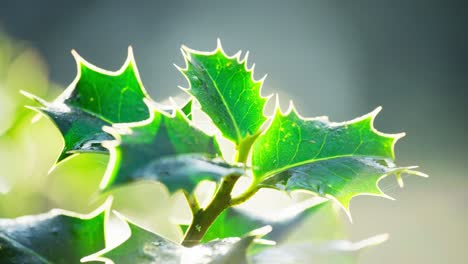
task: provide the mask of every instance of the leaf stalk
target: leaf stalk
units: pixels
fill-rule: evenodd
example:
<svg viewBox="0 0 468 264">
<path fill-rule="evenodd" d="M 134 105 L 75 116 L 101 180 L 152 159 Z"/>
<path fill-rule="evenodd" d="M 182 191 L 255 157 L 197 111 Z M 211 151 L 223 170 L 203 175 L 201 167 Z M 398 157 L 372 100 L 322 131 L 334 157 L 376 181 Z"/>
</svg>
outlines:
<svg viewBox="0 0 468 264">
<path fill-rule="evenodd" d="M 201 208 L 193 214 L 193 218 L 192 222 L 187 231 L 183 240 L 182 245 L 187 247 L 191 247 L 199 244 L 204 235 L 215 220 L 224 210 L 231 206 L 231 193 L 234 186 L 238 179 L 240 178 L 241 174 L 237 173 L 233 173 L 225 176 L 222 181 L 215 195 L 209 205 L 205 208 Z"/>
</svg>

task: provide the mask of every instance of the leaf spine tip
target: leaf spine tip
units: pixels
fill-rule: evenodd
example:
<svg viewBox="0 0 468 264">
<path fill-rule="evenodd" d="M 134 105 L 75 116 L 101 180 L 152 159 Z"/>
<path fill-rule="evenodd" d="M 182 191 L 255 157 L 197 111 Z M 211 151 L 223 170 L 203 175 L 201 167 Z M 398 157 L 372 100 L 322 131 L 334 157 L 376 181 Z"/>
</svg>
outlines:
<svg viewBox="0 0 468 264">
<path fill-rule="evenodd" d="M 256 237 L 253 241 L 254 243 L 262 245 L 273 246 L 277 245 L 277 242 L 272 240 L 257 238 Z"/>
<path fill-rule="evenodd" d="M 383 108 L 381 107 L 383 106 L 379 106 L 375 108 L 371 113 L 371 115 L 375 116 L 380 112 L 381 112 Z"/>
<path fill-rule="evenodd" d="M 406 136 L 406 133 L 405 132 L 401 132 L 399 133 L 393 134 L 393 136 L 395 140 L 396 141 Z"/>
<path fill-rule="evenodd" d="M 281 108 L 279 98 L 279 94 L 277 93 L 273 95 L 275 95 L 275 105 L 274 110 L 275 108 L 274 112 L 282 116 L 286 115 L 281 111 Z"/>
<path fill-rule="evenodd" d="M 190 50 L 191 49 L 184 45 L 181 45 L 181 46 L 180 50 L 187 65 L 191 60 L 190 51 Z"/>
<path fill-rule="evenodd" d="M 254 62 L 250 68 L 247 68 L 248 67 L 246 62 L 246 64 L 245 64 L 246 68 L 246 69 L 247 71 L 252 73 L 252 79 L 255 83 L 254 74 L 254 72 L 256 64 Z"/>
<path fill-rule="evenodd" d="M 273 229 L 271 225 L 267 225 L 260 228 L 253 230 L 248 233 L 248 236 L 252 236 L 259 237 L 263 236 L 271 232 Z"/>
<path fill-rule="evenodd" d="M 397 172 L 399 173 L 395 173 L 395 176 L 398 184 L 400 188 L 404 188 L 404 183 L 401 173 Z"/>
<path fill-rule="evenodd" d="M 173 62 L 173 66 L 178 70 L 183 73 L 185 73 L 187 69 L 185 68 L 183 68 L 174 63 Z"/>
<path fill-rule="evenodd" d="M 58 161 L 54 163 L 48 171 L 47 174 L 50 175 L 56 168 L 58 164 L 57 162 L 60 162 L 57 160 Z M 62 154 L 61 152 L 60 155 Z"/>
<path fill-rule="evenodd" d="M 71 49 L 71 51 L 70 51 L 73 57 L 77 58 L 81 58 L 81 57 L 75 49 Z"/>
<path fill-rule="evenodd" d="M 238 63 L 242 63 L 241 54 L 242 56 L 242 50 L 240 50 L 238 51 L 231 57 L 236 59 Z M 230 57 L 226 55 L 228 54 L 223 53 L 228 57 Z"/>
<path fill-rule="evenodd" d="M 241 61 L 242 63 L 246 63 L 245 64 L 246 69 L 248 69 L 247 64 L 249 55 L 249 51 L 246 51 L 246 52 L 242 60 Z"/>
<path fill-rule="evenodd" d="M 289 114 L 293 113 L 302 118 L 303 119 L 305 118 L 301 117 L 297 111 L 297 110 L 294 104 L 293 100 L 289 100 L 288 108 L 285 114 L 285 115 L 289 115 Z"/>
<path fill-rule="evenodd" d="M 127 49 L 128 54 L 130 57 L 130 54 L 133 58 L 133 48 L 130 44 Z"/>
<path fill-rule="evenodd" d="M 20 90 L 20 93 L 24 96 L 38 103 L 43 106 L 47 106 L 50 104 L 41 98 L 35 95 L 23 90 Z"/>
<path fill-rule="evenodd" d="M 191 92 L 191 88 L 189 88 L 191 87 L 187 88 L 180 86 L 178 86 L 179 90 L 180 89 L 187 94 L 192 97 L 193 96 Z"/>
<path fill-rule="evenodd" d="M 385 193 L 381 192 L 381 193 L 380 195 L 376 195 L 387 199 L 388 199 L 392 201 L 393 201 L 397 200 L 393 197 Z"/>
<path fill-rule="evenodd" d="M 135 60 L 133 49 L 131 45 L 129 45 L 127 49 L 127 58 L 123 65 L 121 70 L 123 71 L 127 68 L 132 66 L 139 80 L 139 76 Z"/>
<path fill-rule="evenodd" d="M 355 250 L 359 250 L 373 245 L 378 245 L 388 240 L 390 236 L 389 235 L 388 233 L 383 233 L 385 234 L 380 234 L 354 243 L 353 247 Z"/>
<path fill-rule="evenodd" d="M 336 205 L 342 209 L 345 213 L 351 224 L 352 222 L 353 224 L 353 219 L 350 210 L 350 201 L 349 201 L 345 204 L 343 203 L 333 196 L 328 194 L 326 194 L 325 197 L 335 202 Z"/>
</svg>

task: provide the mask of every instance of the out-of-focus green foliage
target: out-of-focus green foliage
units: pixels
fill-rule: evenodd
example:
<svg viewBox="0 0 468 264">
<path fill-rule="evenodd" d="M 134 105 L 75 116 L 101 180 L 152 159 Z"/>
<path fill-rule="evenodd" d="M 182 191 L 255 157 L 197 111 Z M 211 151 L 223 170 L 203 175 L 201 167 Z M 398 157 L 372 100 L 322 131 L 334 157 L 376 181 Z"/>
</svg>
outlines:
<svg viewBox="0 0 468 264">
<path fill-rule="evenodd" d="M 213 263 L 226 264 L 230 263 L 243 264 L 247 264 L 247 250 L 256 237 L 261 237 L 264 233 L 260 232 L 248 234 L 241 238 L 235 237 L 231 238 L 217 239 L 207 243 L 190 248 L 184 247 L 176 243 L 149 231 L 125 219 L 130 229 L 130 234 L 129 238 L 115 248 L 105 250 L 85 259 L 87 261 L 98 260 L 103 261 L 108 260 L 112 260 L 116 263 L 127 264 L 139 263 L 144 264 L 170 264 L 189 263 L 206 264 Z"/>
<path fill-rule="evenodd" d="M 273 228 L 271 232 L 264 237 L 264 238 L 279 242 L 288 237 L 289 233 L 309 216 L 315 214 L 323 208 L 324 204 L 310 204 L 306 205 L 303 201 L 303 206 L 298 206 L 300 203 L 276 212 L 275 218 L 262 217 L 254 212 L 250 212 L 234 208 L 230 208 L 226 210 L 216 218 L 215 222 L 209 228 L 202 241 L 207 242 L 217 238 L 224 238 L 241 236 L 256 228 L 269 225 Z"/>
<path fill-rule="evenodd" d="M 37 114 L 23 107 L 31 101 L 20 94 L 20 90 L 27 90 L 48 98 L 56 96 L 60 91 L 59 87 L 49 80 L 46 65 L 36 50 L 23 42 L 12 40 L 0 32 L 0 131 L 0 196 L 0 217 L 16 217 L 21 215 L 45 212 L 51 208 L 58 207 L 85 212 L 93 208 L 97 204 L 89 204 L 89 198 L 95 193 L 96 187 L 105 167 L 107 156 L 87 156 L 80 157 L 49 175 L 48 172 L 52 163 L 57 156 L 62 143 L 60 136 L 54 127 L 46 120 L 36 118 Z M 34 119 L 38 122 L 31 122 Z"/>
<path fill-rule="evenodd" d="M 0 219 L 0 262 L 5 263 L 37 263 L 46 264 L 55 263 L 59 264 L 74 263 L 78 263 L 82 258 L 95 252 L 105 246 L 105 235 L 104 228 L 109 206 L 104 206 L 95 212 L 88 215 L 77 215 L 77 214 L 60 210 L 53 210 L 47 213 L 37 215 L 25 216 L 14 219 Z"/>
</svg>

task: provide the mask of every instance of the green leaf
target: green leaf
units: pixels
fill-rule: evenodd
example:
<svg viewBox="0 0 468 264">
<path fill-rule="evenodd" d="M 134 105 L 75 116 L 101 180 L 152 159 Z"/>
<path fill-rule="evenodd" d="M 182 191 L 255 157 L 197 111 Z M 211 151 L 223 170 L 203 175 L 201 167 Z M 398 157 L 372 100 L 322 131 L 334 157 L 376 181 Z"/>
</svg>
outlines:
<svg viewBox="0 0 468 264">
<path fill-rule="evenodd" d="M 130 237 L 121 244 L 111 249 L 106 249 L 91 256 L 84 260 L 98 260 L 102 261 L 111 260 L 119 264 L 131 264 L 135 263 L 144 264 L 177 264 L 181 263 L 214 264 L 223 264 L 234 263 L 239 264 L 248 263 L 246 253 L 248 248 L 252 243 L 255 238 L 260 235 L 254 234 L 250 234 L 242 238 L 235 237 L 212 241 L 209 243 L 199 245 L 189 248 L 180 245 L 142 228 L 135 224 L 125 220 L 129 225 L 131 233 Z"/>
<path fill-rule="evenodd" d="M 57 161 L 59 162 L 75 153 L 86 152 L 107 152 L 100 143 L 105 140 L 109 140 L 113 138 L 103 131 L 101 127 L 119 123 L 134 122 L 143 120 L 149 117 L 149 111 L 143 100 L 148 96 L 142 85 L 134 60 L 132 49 L 129 48 L 127 60 L 119 71 L 111 72 L 98 68 L 82 59 L 76 52 L 72 52 L 76 60 L 78 71 L 77 77 L 63 93 L 51 103 L 45 101 L 26 92 L 23 93 L 37 102 L 42 106 L 32 108 L 48 116 L 56 125 L 62 133 L 64 140 L 64 148 Z"/>
<path fill-rule="evenodd" d="M 114 136 L 117 140 L 103 143 L 110 152 L 110 162 L 100 188 L 104 190 L 118 185 L 142 179 L 156 180 L 165 184 L 171 192 L 181 189 L 191 192 L 198 182 L 207 179 L 216 181 L 225 175 L 238 170 L 220 159 L 221 153 L 215 137 L 206 134 L 192 125 L 185 115 L 180 109 L 176 109 L 173 114 L 169 115 L 154 109 L 149 119 L 138 123 L 120 125 L 105 129 Z"/>
<path fill-rule="evenodd" d="M 380 108 L 364 116 L 348 122 L 340 123 L 333 123 L 322 117 L 309 119 L 299 116 L 293 107 L 288 111 L 285 115 L 278 108 L 270 126 L 266 132 L 258 137 L 253 146 L 252 163 L 255 180 L 262 186 L 290 190 L 308 190 L 330 198 L 336 199 L 345 209 L 349 211 L 349 202 L 355 195 L 366 194 L 385 196 L 377 185 L 378 181 L 385 176 L 396 173 L 407 173 L 418 174 L 418 172 L 411 171 L 412 167 L 397 168 L 391 161 L 394 157 L 394 143 L 405 134 L 384 134 L 374 129 L 373 121 Z"/>
<path fill-rule="evenodd" d="M 181 110 L 185 115 L 188 119 L 192 121 L 193 120 L 192 111 L 193 100 L 189 100 L 181 109 Z"/>
<path fill-rule="evenodd" d="M 264 79 L 257 81 L 253 79 L 253 67 L 248 70 L 247 63 L 247 56 L 242 60 L 240 60 L 240 52 L 232 57 L 226 55 L 222 48 L 218 39 L 218 46 L 213 52 L 202 52 L 193 50 L 183 46 L 182 49 L 186 62 L 186 69 L 180 69 L 190 83 L 190 88 L 185 90 L 190 94 L 196 98 L 199 102 L 203 111 L 208 114 L 215 124 L 226 138 L 240 145 L 244 139 L 256 134 L 266 119 L 262 112 L 268 97 L 261 97 L 260 90 Z"/>
<path fill-rule="evenodd" d="M 81 215 L 56 209 L 44 214 L 20 217 L 15 219 L 0 219 L 0 263 L 42 263 L 46 264 L 55 263 L 79 263 L 81 258 L 96 252 L 105 246 L 105 241 L 104 226 L 110 204 L 108 202 L 99 209 L 88 215 Z"/>
<path fill-rule="evenodd" d="M 401 173 L 414 174 L 419 174 L 411 169 L 416 167 L 397 167 L 389 161 L 370 158 L 335 158 L 337 159 L 328 160 L 301 166 L 285 171 L 266 180 L 261 184 L 265 186 L 289 191 L 298 190 L 306 190 L 337 200 L 349 214 L 349 205 L 352 198 L 359 195 L 372 195 L 390 198 L 382 192 L 377 183 L 386 176 L 394 174 L 399 176 Z"/>
<path fill-rule="evenodd" d="M 253 256 L 252 263 L 257 264 L 268 264 L 272 263 L 283 264 L 310 263 L 322 263 L 345 264 L 349 264 L 358 263 L 360 253 L 370 247 L 378 245 L 386 241 L 388 238 L 388 234 L 382 234 L 354 243 L 344 240 L 332 241 L 325 243 L 318 244 L 316 243 L 295 243 L 287 244 L 276 247 L 271 247 Z"/>
<path fill-rule="evenodd" d="M 219 215 L 210 227 L 201 241 L 206 242 L 216 239 L 231 237 L 238 237 L 243 236 L 251 231 L 260 227 L 268 225 L 272 227 L 272 232 L 268 233 L 264 238 L 278 242 L 282 241 L 290 232 L 306 218 L 314 214 L 322 208 L 325 204 L 323 203 L 310 205 L 310 201 L 305 201 L 277 212 L 275 219 L 271 219 L 263 218 L 253 212 L 247 212 L 247 211 L 235 208 L 229 208 Z"/>
</svg>

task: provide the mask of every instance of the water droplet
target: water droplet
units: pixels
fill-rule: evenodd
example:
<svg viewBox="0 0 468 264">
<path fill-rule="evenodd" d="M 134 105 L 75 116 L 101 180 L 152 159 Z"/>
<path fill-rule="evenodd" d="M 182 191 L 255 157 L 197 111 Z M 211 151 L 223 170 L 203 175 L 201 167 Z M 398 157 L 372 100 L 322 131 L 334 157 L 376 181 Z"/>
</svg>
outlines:
<svg viewBox="0 0 468 264">
<path fill-rule="evenodd" d="M 200 86 L 202 82 L 201 81 L 197 76 L 193 75 L 192 77 L 191 75 L 191 79 L 190 77 L 192 84 L 192 86 Z"/>
<path fill-rule="evenodd" d="M 59 231 L 57 227 L 52 227 L 50 231 L 50 233 L 54 235 L 58 235 Z"/>
</svg>

